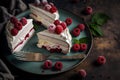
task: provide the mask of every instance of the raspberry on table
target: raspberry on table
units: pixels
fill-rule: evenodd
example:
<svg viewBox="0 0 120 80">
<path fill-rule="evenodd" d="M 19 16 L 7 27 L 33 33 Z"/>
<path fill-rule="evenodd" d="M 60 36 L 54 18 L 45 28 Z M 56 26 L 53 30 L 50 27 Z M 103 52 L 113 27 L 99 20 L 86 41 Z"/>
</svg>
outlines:
<svg viewBox="0 0 120 80">
<path fill-rule="evenodd" d="M 85 25 L 84 24 L 80 24 L 76 27 L 79 28 L 82 32 L 85 28 Z"/>
<path fill-rule="evenodd" d="M 68 25 L 72 24 L 72 18 L 66 18 L 65 23 L 66 21 L 67 26 L 70 26 Z"/>
<path fill-rule="evenodd" d="M 27 20 L 24 16 L 20 21 L 24 27 L 27 23 Z"/>
<path fill-rule="evenodd" d="M 76 37 L 80 35 L 80 29 L 78 28 L 74 28 L 72 32 L 72 35 Z"/>
<path fill-rule="evenodd" d="M 54 66 L 54 67 L 56 70 L 60 70 L 64 67 L 63 66 L 62 62 L 58 61 L 57 61 Z"/>
<path fill-rule="evenodd" d="M 106 63 L 106 58 L 103 56 L 99 56 L 97 59 L 97 63 L 101 65 Z"/>
<path fill-rule="evenodd" d="M 78 75 L 82 77 L 86 77 L 87 75 L 86 71 L 84 69 L 80 69 L 78 72 Z"/>
<path fill-rule="evenodd" d="M 76 45 L 75 43 L 72 47 L 72 50 L 76 52 L 80 50 L 80 45 L 76 43 Z"/>
<path fill-rule="evenodd" d="M 61 25 L 57 25 L 55 31 L 58 35 L 59 34 L 63 32 L 63 27 Z"/>
<path fill-rule="evenodd" d="M 46 60 L 43 65 L 43 68 L 46 69 L 51 69 L 52 67 L 52 61 L 50 60 Z"/>
<path fill-rule="evenodd" d="M 14 29 L 11 29 L 11 32 L 12 36 L 16 36 L 18 34 L 18 30 L 16 28 L 12 28 Z"/>
<path fill-rule="evenodd" d="M 81 51 L 85 51 L 87 48 L 87 44 L 85 43 L 81 43 L 80 45 L 80 49 Z"/>
</svg>

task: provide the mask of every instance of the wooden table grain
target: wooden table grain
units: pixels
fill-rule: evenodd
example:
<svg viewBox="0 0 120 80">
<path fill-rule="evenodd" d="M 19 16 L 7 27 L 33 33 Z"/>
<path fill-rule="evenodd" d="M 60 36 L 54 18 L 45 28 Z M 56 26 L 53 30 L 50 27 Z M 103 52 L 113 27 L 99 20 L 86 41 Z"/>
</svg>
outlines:
<svg viewBox="0 0 120 80">
<path fill-rule="evenodd" d="M 25 75 L 26 74 L 22 75 L 24 73 L 21 73 L 21 76 L 20 76 L 12 72 L 16 72 L 18 71 L 14 69 L 10 71 L 16 76 L 16 80 L 119 80 L 120 78 L 120 1 L 118 0 L 78 0 L 78 3 L 74 3 L 70 1 L 72 0 L 52 0 L 57 6 L 58 7 L 66 9 L 84 18 L 86 22 L 89 22 L 91 16 L 89 15 L 84 15 L 80 12 L 87 6 L 91 6 L 93 9 L 93 13 L 98 12 L 102 12 L 107 14 L 111 18 L 105 25 L 101 27 L 103 32 L 104 32 L 104 36 L 102 37 L 98 37 L 94 38 L 93 42 L 93 46 L 91 51 L 89 55 L 85 60 L 85 61 L 78 66 L 72 70 L 68 71 L 67 72 L 56 75 L 47 76 Z M 99 56 L 101 55 L 105 56 L 107 60 L 106 64 L 102 65 L 103 66 L 98 66 L 94 63 L 98 56 Z M 84 69 L 87 71 L 87 75 L 85 78 L 81 78 L 77 76 L 77 71 L 80 69 Z"/>
</svg>

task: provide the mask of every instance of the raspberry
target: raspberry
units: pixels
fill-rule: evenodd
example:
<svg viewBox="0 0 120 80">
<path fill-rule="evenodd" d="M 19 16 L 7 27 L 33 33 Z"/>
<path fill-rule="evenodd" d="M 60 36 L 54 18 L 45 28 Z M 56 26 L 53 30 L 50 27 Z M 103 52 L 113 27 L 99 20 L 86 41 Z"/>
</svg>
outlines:
<svg viewBox="0 0 120 80">
<path fill-rule="evenodd" d="M 49 2 L 46 0 L 42 0 L 42 4 L 45 5 Z"/>
<path fill-rule="evenodd" d="M 53 49 L 52 47 L 50 50 L 50 53 L 54 53 L 55 51 L 54 47 Z"/>
<path fill-rule="evenodd" d="M 60 70 L 64 67 L 63 66 L 62 62 L 58 61 L 57 61 L 54 66 L 54 67 L 56 70 Z"/>
<path fill-rule="evenodd" d="M 45 10 L 49 11 L 51 9 L 51 5 L 47 4 L 45 6 Z"/>
<path fill-rule="evenodd" d="M 24 27 L 27 23 L 27 20 L 24 16 L 20 21 Z"/>
<path fill-rule="evenodd" d="M 46 60 L 43 65 L 43 68 L 46 69 L 51 69 L 52 67 L 52 61 L 48 60 Z"/>
<path fill-rule="evenodd" d="M 55 32 L 56 26 L 53 24 L 51 24 L 48 29 L 50 32 Z"/>
<path fill-rule="evenodd" d="M 97 59 L 97 63 L 101 65 L 106 63 L 106 58 L 103 56 L 99 56 Z"/>
<path fill-rule="evenodd" d="M 82 31 L 85 29 L 85 25 L 83 24 L 79 24 L 77 27 Z"/>
<path fill-rule="evenodd" d="M 65 30 L 67 26 L 68 25 L 64 22 L 60 23 L 60 24 L 63 28 L 63 30 Z"/>
<path fill-rule="evenodd" d="M 86 77 L 87 74 L 85 70 L 83 69 L 82 69 L 78 71 L 79 76 Z"/>
<path fill-rule="evenodd" d="M 57 48 L 56 47 L 55 52 L 60 53 L 61 53 L 62 49 L 61 48 Z"/>
<path fill-rule="evenodd" d="M 50 10 L 51 13 L 53 13 L 57 11 L 57 8 L 54 6 L 52 6 L 52 8 Z"/>
<path fill-rule="evenodd" d="M 20 22 L 16 22 L 18 23 L 15 23 L 14 27 L 19 30 L 23 29 L 22 28 L 22 23 Z"/>
<path fill-rule="evenodd" d="M 72 19 L 71 18 L 67 18 L 65 21 L 68 27 L 72 22 Z"/>
<path fill-rule="evenodd" d="M 80 46 L 80 50 L 83 51 L 87 49 L 87 44 L 85 43 L 81 43 Z"/>
<path fill-rule="evenodd" d="M 86 6 L 85 12 L 86 14 L 90 15 L 93 11 L 91 7 L 89 5 L 87 8 Z"/>
<path fill-rule="evenodd" d="M 12 36 L 16 36 L 18 34 L 18 30 L 16 28 L 12 28 L 14 29 L 11 29 L 11 32 Z"/>
<path fill-rule="evenodd" d="M 55 31 L 58 35 L 59 34 L 63 31 L 63 27 L 61 25 L 57 25 Z"/>
<path fill-rule="evenodd" d="M 76 45 L 75 43 L 72 47 L 72 50 L 76 52 L 80 50 L 80 45 L 76 43 Z"/>
<path fill-rule="evenodd" d="M 18 19 L 15 17 L 11 17 L 10 20 L 10 22 L 14 24 L 18 22 Z"/>
<path fill-rule="evenodd" d="M 76 37 L 80 35 L 80 29 L 78 28 L 74 28 L 72 32 L 72 35 Z"/>
<path fill-rule="evenodd" d="M 60 24 L 60 20 L 55 20 L 54 23 L 55 25 L 59 25 Z"/>
</svg>

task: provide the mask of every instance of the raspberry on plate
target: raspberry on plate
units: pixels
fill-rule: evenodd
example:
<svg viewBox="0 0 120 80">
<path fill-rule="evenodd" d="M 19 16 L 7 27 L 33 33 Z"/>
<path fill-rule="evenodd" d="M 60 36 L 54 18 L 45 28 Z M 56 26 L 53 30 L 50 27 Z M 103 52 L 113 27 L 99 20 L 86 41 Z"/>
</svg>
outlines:
<svg viewBox="0 0 120 80">
<path fill-rule="evenodd" d="M 18 22 L 18 19 L 15 17 L 11 17 L 10 20 L 10 22 L 14 24 Z"/>
<path fill-rule="evenodd" d="M 60 24 L 60 20 L 55 20 L 54 23 L 55 25 L 59 25 Z"/>
<path fill-rule="evenodd" d="M 65 30 L 67 26 L 68 25 L 64 22 L 60 23 L 60 24 L 63 28 L 63 30 Z"/>
<path fill-rule="evenodd" d="M 78 75 L 84 77 L 86 77 L 87 74 L 85 70 L 84 69 L 80 69 L 78 72 Z"/>
<path fill-rule="evenodd" d="M 56 26 L 53 24 L 51 24 L 48 29 L 50 32 L 55 32 Z"/>
<path fill-rule="evenodd" d="M 14 29 L 11 29 L 11 32 L 12 36 L 16 36 L 18 34 L 18 30 L 16 28 L 12 28 Z"/>
<path fill-rule="evenodd" d="M 64 67 L 63 66 L 62 62 L 58 61 L 57 61 L 54 66 L 54 67 L 56 70 L 60 70 Z"/>
<path fill-rule="evenodd" d="M 63 29 L 64 28 L 60 25 L 57 25 L 55 31 L 58 35 L 59 34 L 62 33 Z"/>
<path fill-rule="evenodd" d="M 52 8 L 50 10 L 51 13 L 53 13 L 57 11 L 57 8 L 54 6 L 52 6 Z"/>
<path fill-rule="evenodd" d="M 103 56 L 99 56 L 97 59 L 97 63 L 101 65 L 106 63 L 106 58 Z"/>
<path fill-rule="evenodd" d="M 52 61 L 50 60 L 46 60 L 43 65 L 43 68 L 46 69 L 51 69 L 52 67 Z"/>
<path fill-rule="evenodd" d="M 75 44 L 72 46 L 72 50 L 76 52 L 80 50 L 80 45 L 79 44 Z"/>
<path fill-rule="evenodd" d="M 80 45 L 80 49 L 81 51 L 85 51 L 87 48 L 87 44 L 85 43 L 81 43 Z"/>
<path fill-rule="evenodd" d="M 83 24 L 79 24 L 77 27 L 82 31 L 85 29 L 85 25 Z"/>
<path fill-rule="evenodd" d="M 65 21 L 68 27 L 71 23 L 72 25 L 72 18 L 67 18 Z"/>
<path fill-rule="evenodd" d="M 76 37 L 80 35 L 80 29 L 78 28 L 74 28 L 72 32 L 72 35 Z"/>
<path fill-rule="evenodd" d="M 15 23 L 14 27 L 19 30 L 23 29 L 22 28 L 22 23 L 20 22 L 16 22 L 18 23 Z"/>
<path fill-rule="evenodd" d="M 24 16 L 20 21 L 24 27 L 27 23 L 27 20 Z"/>
</svg>

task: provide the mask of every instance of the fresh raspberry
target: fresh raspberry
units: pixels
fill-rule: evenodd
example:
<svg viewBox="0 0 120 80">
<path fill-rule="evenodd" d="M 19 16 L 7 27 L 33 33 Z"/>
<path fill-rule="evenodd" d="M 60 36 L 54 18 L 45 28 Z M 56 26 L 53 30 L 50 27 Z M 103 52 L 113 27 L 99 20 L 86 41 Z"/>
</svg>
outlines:
<svg viewBox="0 0 120 80">
<path fill-rule="evenodd" d="M 43 68 L 46 69 L 51 69 L 52 67 L 52 61 L 50 60 L 46 60 L 43 65 Z"/>
<path fill-rule="evenodd" d="M 63 29 L 64 28 L 60 25 L 57 25 L 55 31 L 58 35 L 59 34 L 62 33 Z"/>
<path fill-rule="evenodd" d="M 83 51 L 87 49 L 87 44 L 85 43 L 81 43 L 80 46 L 80 50 Z"/>
<path fill-rule="evenodd" d="M 51 24 L 48 29 L 49 31 L 53 33 L 54 31 L 55 33 L 56 26 L 53 24 Z"/>
<path fill-rule="evenodd" d="M 56 47 L 55 52 L 60 53 L 61 53 L 62 49 L 61 48 L 57 48 Z"/>
<path fill-rule="evenodd" d="M 54 66 L 54 67 L 56 70 L 60 70 L 64 67 L 63 66 L 62 62 L 58 61 L 57 61 Z"/>
<path fill-rule="evenodd" d="M 72 50 L 76 52 L 80 50 L 80 45 L 76 43 L 76 45 L 75 43 L 72 47 Z"/>
<path fill-rule="evenodd" d="M 53 49 L 52 47 L 50 50 L 50 53 L 54 53 L 55 51 L 54 47 Z"/>
<path fill-rule="evenodd" d="M 92 7 L 88 6 L 87 8 L 86 6 L 85 13 L 89 15 L 92 14 L 93 10 Z"/>
<path fill-rule="evenodd" d="M 97 63 L 101 65 L 106 63 L 106 58 L 103 56 L 99 56 L 97 59 Z"/>
<path fill-rule="evenodd" d="M 52 7 L 50 6 L 52 5 L 46 4 L 45 6 L 45 10 L 49 11 Z"/>
<path fill-rule="evenodd" d="M 15 17 L 11 17 L 10 20 L 10 22 L 14 24 L 18 22 L 18 19 Z"/>
<path fill-rule="evenodd" d="M 27 23 L 27 20 L 24 16 L 20 21 L 24 27 Z"/>
<path fill-rule="evenodd" d="M 50 10 L 51 13 L 53 13 L 57 11 L 57 8 L 54 6 L 52 6 L 52 8 Z"/>
<path fill-rule="evenodd" d="M 72 32 L 72 35 L 76 37 L 80 35 L 80 29 L 78 28 L 74 28 Z"/>
<path fill-rule="evenodd" d="M 64 22 L 60 23 L 60 24 L 63 28 L 63 30 L 65 30 L 67 26 L 68 25 Z"/>
<path fill-rule="evenodd" d="M 12 36 L 16 36 L 18 34 L 18 30 L 16 28 L 12 28 L 14 29 L 11 29 L 11 32 Z"/>
<path fill-rule="evenodd" d="M 42 0 L 42 4 L 44 5 L 48 4 L 48 1 L 46 0 Z"/>
<path fill-rule="evenodd" d="M 55 20 L 54 23 L 55 25 L 59 25 L 60 24 L 60 20 Z"/>
<path fill-rule="evenodd" d="M 14 27 L 19 30 L 23 29 L 22 28 L 22 23 L 20 22 L 16 22 L 18 23 L 15 23 Z"/>
<path fill-rule="evenodd" d="M 65 21 L 68 27 L 71 23 L 72 25 L 72 18 L 67 18 Z"/>
<path fill-rule="evenodd" d="M 82 31 L 85 29 L 85 25 L 83 24 L 79 24 L 77 27 Z"/>
<path fill-rule="evenodd" d="M 78 72 L 79 76 L 86 77 L 87 74 L 85 70 L 84 69 L 80 69 Z"/>
</svg>

